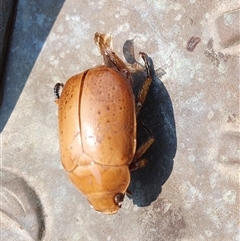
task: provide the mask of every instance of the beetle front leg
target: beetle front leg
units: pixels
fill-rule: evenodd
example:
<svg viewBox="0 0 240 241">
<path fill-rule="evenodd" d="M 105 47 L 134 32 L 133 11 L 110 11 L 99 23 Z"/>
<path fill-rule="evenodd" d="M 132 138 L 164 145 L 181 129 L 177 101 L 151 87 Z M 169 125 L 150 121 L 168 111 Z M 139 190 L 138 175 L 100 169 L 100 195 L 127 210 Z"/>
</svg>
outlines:
<svg viewBox="0 0 240 241">
<path fill-rule="evenodd" d="M 147 71 L 147 78 L 144 83 L 137 97 L 136 102 L 136 114 L 138 117 L 138 114 L 146 98 L 149 88 L 151 84 L 152 80 L 149 67 L 149 64 L 147 60 L 147 55 L 145 53 L 141 52 L 139 52 L 139 53 L 144 61 L 145 62 L 145 66 Z"/>
</svg>

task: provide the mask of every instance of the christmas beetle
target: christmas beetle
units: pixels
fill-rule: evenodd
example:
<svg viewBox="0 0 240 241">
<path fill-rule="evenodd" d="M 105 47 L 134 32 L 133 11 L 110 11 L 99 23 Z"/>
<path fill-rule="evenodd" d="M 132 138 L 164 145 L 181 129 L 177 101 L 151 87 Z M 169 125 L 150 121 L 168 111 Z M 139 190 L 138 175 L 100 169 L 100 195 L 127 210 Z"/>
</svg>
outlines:
<svg viewBox="0 0 240 241">
<path fill-rule="evenodd" d="M 112 50 L 112 39 L 110 35 L 96 33 L 94 39 L 104 59 L 104 64 L 87 70 L 70 78 L 65 85 L 58 83 L 54 87 L 55 100 L 58 105 L 58 116 L 60 147 L 62 165 L 67 172 L 70 179 L 75 185 L 87 198 L 92 206 L 98 211 L 108 214 L 112 214 L 117 212 L 121 206 L 126 192 L 130 182 L 130 171 L 143 167 L 147 164 L 147 160 L 140 158 L 155 140 L 152 136 L 136 151 L 136 125 L 139 112 L 145 99 L 152 80 L 149 69 L 148 56 L 141 52 L 140 54 L 144 61 L 148 75 L 139 94 L 135 98 L 132 87 L 133 82 L 130 69 L 126 65 Z M 61 94 L 59 93 L 62 87 Z"/>
</svg>

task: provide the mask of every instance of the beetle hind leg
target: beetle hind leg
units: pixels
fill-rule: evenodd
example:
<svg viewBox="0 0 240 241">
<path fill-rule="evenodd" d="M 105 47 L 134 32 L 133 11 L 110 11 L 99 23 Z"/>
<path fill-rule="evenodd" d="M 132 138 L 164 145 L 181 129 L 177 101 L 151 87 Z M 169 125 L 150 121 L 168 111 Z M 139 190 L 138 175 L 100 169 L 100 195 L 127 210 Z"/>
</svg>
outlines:
<svg viewBox="0 0 240 241">
<path fill-rule="evenodd" d="M 139 112 L 142 107 L 143 104 L 145 100 L 150 86 L 152 82 L 152 76 L 151 78 L 150 67 L 147 58 L 148 57 L 145 53 L 141 52 L 139 52 L 142 58 L 145 63 L 145 65 L 147 72 L 147 77 L 138 95 L 136 99 L 136 114 L 138 115 Z"/>
</svg>

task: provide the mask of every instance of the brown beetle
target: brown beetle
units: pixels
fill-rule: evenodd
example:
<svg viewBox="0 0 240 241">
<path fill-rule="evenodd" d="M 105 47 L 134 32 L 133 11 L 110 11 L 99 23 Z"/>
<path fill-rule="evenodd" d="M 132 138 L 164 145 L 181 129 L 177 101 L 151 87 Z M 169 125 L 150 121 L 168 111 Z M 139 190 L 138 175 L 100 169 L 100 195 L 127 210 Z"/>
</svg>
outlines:
<svg viewBox="0 0 240 241">
<path fill-rule="evenodd" d="M 95 42 L 99 48 L 104 60 L 105 65 L 98 66 L 87 70 L 70 78 L 64 87 L 63 84 L 56 84 L 54 90 L 56 101 L 59 106 L 58 113 L 59 117 L 59 130 L 61 157 L 62 163 L 70 179 L 75 185 L 88 199 L 91 204 L 96 210 L 109 214 L 116 213 L 120 207 L 130 182 L 130 170 L 134 170 L 147 164 L 147 160 L 140 158 L 154 141 L 152 137 L 142 146 L 136 152 L 136 119 L 139 111 L 146 97 L 151 81 L 146 54 L 140 53 L 146 65 L 148 76 L 142 89 L 136 99 L 136 101 L 132 89 L 132 79 L 130 71 L 124 63 L 112 50 L 112 40 L 110 35 L 95 33 Z M 63 86 L 61 95 L 59 95 L 59 88 Z"/>
</svg>

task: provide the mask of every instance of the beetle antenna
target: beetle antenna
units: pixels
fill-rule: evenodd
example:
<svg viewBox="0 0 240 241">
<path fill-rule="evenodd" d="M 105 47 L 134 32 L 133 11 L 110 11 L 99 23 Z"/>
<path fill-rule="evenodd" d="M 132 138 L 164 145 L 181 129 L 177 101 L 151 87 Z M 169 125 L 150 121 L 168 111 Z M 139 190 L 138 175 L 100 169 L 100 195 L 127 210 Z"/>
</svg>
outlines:
<svg viewBox="0 0 240 241">
<path fill-rule="evenodd" d="M 57 83 L 54 87 L 54 93 L 55 101 L 59 100 L 60 96 L 59 91 L 62 86 L 63 89 L 64 85 L 65 84 L 60 83 Z"/>
</svg>

